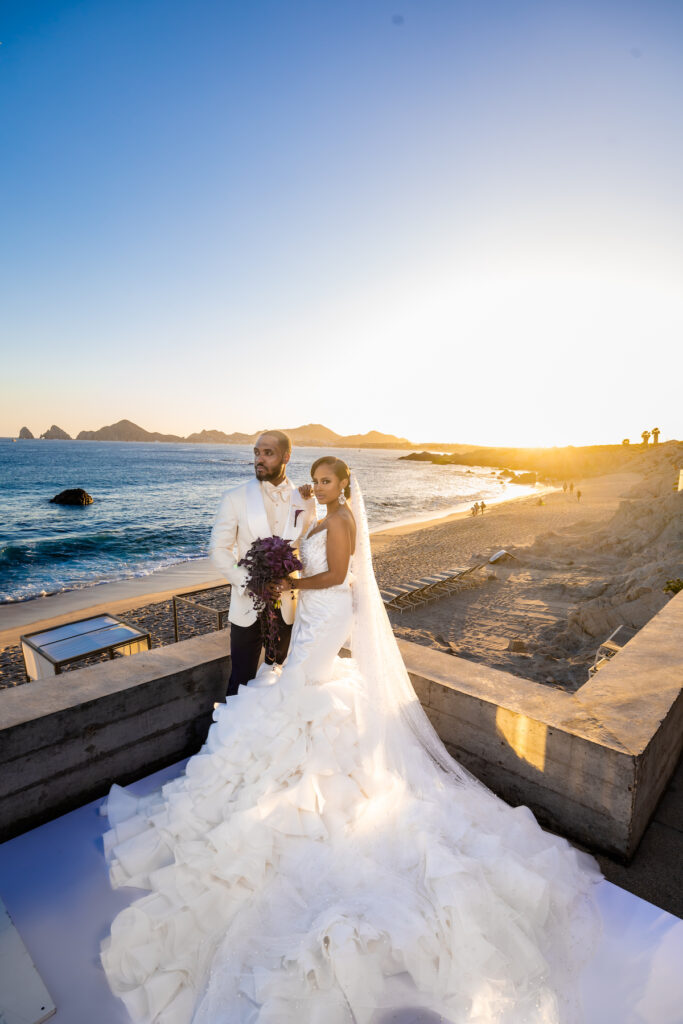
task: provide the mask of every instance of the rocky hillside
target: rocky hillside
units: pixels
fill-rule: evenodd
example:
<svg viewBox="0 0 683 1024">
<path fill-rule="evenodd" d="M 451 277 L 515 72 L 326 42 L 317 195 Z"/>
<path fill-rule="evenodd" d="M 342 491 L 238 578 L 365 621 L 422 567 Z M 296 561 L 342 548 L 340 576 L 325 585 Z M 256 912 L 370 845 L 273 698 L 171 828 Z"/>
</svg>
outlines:
<svg viewBox="0 0 683 1024">
<path fill-rule="evenodd" d="M 202 431 L 193 433 L 184 438 L 184 441 L 188 443 L 213 444 L 246 444 L 251 443 L 252 439 L 250 435 L 238 432 L 227 434 L 218 430 L 209 430 L 203 429 Z"/>
<path fill-rule="evenodd" d="M 563 566 L 589 567 L 600 571 L 602 582 L 577 591 L 564 629 L 546 637 L 557 655 L 577 653 L 585 647 L 593 650 L 596 639 L 604 640 L 619 624 L 637 631 L 660 610 L 673 595 L 669 581 L 683 580 L 683 493 L 673 489 L 674 473 L 664 457 L 626 496 L 610 520 L 594 529 L 587 528 L 571 537 L 550 533 L 539 536 L 532 545 L 514 550 L 525 566 L 553 569 Z"/>
<path fill-rule="evenodd" d="M 95 431 L 81 431 L 77 436 L 77 440 L 121 441 L 136 442 L 152 442 L 156 441 L 163 442 L 180 442 L 184 438 L 173 435 L 168 435 L 155 432 L 149 432 L 129 420 L 124 419 L 112 425 L 103 427 Z"/>
<path fill-rule="evenodd" d="M 535 472 L 541 479 L 554 481 L 573 480 L 617 472 L 648 472 L 651 467 L 657 470 L 666 463 L 678 471 L 678 467 L 683 468 L 683 442 L 673 440 L 657 444 L 641 445 L 613 445 L 557 448 L 481 448 L 449 454 L 426 452 L 412 453 L 401 458 L 417 461 L 429 461 L 435 464 L 450 464 L 472 466 L 483 466 Z"/>
</svg>

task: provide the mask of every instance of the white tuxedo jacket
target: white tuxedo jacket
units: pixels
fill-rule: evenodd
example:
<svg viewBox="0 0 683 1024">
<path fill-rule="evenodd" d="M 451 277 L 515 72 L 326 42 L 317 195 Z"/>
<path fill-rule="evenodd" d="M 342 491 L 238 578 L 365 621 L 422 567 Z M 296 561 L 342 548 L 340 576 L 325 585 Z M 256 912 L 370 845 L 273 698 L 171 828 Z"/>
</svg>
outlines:
<svg viewBox="0 0 683 1024">
<path fill-rule="evenodd" d="M 261 484 L 255 477 L 248 482 L 226 492 L 221 501 L 211 536 L 209 553 L 215 565 L 232 586 L 228 621 L 245 627 L 256 621 L 257 615 L 252 598 L 245 590 L 247 570 L 237 564 L 244 556 L 255 539 L 271 536 L 272 532 L 268 522 Z M 308 530 L 315 518 L 315 503 L 313 498 L 306 500 L 302 498 L 297 488 L 290 484 L 291 492 L 287 524 L 283 536 L 295 546 L 302 535 Z M 288 591 L 281 595 L 281 612 L 286 623 L 293 623 L 296 604 L 296 594 Z"/>
</svg>

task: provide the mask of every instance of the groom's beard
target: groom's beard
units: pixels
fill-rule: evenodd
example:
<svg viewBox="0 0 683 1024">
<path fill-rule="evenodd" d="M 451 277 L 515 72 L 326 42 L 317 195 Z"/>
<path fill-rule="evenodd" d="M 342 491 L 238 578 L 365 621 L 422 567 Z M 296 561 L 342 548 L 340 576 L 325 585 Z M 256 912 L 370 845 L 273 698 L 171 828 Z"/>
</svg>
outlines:
<svg viewBox="0 0 683 1024">
<path fill-rule="evenodd" d="M 285 463 L 281 463 L 275 470 L 269 472 L 266 467 L 259 464 L 255 465 L 255 474 L 257 479 L 261 482 L 268 482 L 272 483 L 278 480 L 282 481 L 286 474 L 285 468 Z"/>
</svg>

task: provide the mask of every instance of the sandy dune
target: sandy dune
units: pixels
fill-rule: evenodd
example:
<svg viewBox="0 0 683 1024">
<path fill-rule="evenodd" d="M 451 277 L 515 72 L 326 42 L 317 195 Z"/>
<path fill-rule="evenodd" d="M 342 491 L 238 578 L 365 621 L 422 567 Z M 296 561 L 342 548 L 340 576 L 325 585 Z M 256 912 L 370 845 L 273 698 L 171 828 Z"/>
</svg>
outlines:
<svg viewBox="0 0 683 1024">
<path fill-rule="evenodd" d="M 542 506 L 532 497 L 494 506 L 482 516 L 465 516 L 417 530 L 390 530 L 374 539 L 376 573 L 381 583 L 414 578 L 444 568 L 484 561 L 503 547 L 515 557 L 479 571 L 480 586 L 400 615 L 392 612 L 392 622 L 398 636 L 542 682 L 574 689 L 583 683 L 598 646 L 618 624 L 626 641 L 653 616 L 671 596 L 662 590 L 669 579 L 683 576 L 682 493 L 674 492 L 681 452 L 669 450 L 663 458 L 652 457 L 644 471 L 595 477 L 574 482 L 582 492 L 581 500 L 560 490 L 544 496 Z"/>
</svg>

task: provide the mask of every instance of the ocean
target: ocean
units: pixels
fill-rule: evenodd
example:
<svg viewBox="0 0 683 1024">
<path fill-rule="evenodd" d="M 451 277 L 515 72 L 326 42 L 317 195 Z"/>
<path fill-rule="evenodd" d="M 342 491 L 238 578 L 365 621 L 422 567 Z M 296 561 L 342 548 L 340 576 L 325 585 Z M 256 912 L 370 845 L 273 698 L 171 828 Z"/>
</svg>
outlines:
<svg viewBox="0 0 683 1024">
<path fill-rule="evenodd" d="M 250 446 L 64 441 L 0 439 L 0 604 L 152 573 L 161 568 L 206 555 L 211 528 L 222 493 L 254 475 Z M 400 461 L 403 452 L 394 450 L 333 450 L 355 470 L 365 495 L 371 528 L 428 518 L 469 507 L 476 501 L 494 501 L 533 492 L 535 487 L 507 484 L 488 467 L 433 466 L 429 463 Z M 317 448 L 295 448 L 287 475 L 296 484 L 308 481 L 311 463 L 326 450 Z M 82 487 L 95 499 L 89 507 L 67 507 L 50 504 L 50 499 L 65 488 Z"/>
</svg>

